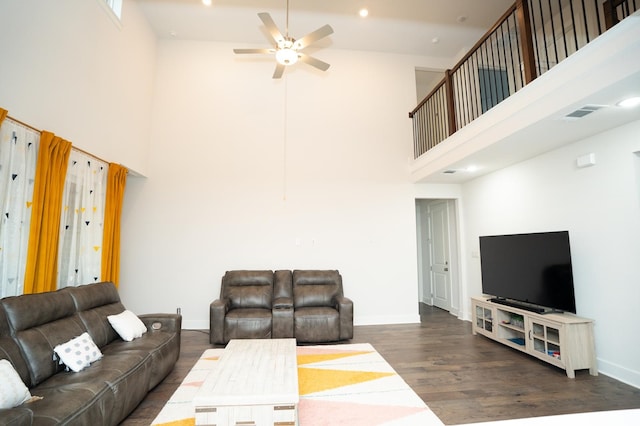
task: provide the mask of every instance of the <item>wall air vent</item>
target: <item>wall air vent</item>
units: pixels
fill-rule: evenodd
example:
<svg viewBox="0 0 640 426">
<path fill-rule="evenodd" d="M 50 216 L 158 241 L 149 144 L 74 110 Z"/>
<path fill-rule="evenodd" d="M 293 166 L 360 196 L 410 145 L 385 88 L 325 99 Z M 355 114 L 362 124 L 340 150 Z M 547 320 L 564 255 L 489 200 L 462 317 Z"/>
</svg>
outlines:
<svg viewBox="0 0 640 426">
<path fill-rule="evenodd" d="M 456 170 L 448 169 L 450 170 L 446 170 L 442 172 L 445 174 L 452 174 L 456 173 Z"/>
<path fill-rule="evenodd" d="M 600 105 L 586 105 L 568 114 L 563 118 L 568 119 L 577 119 L 581 118 L 598 110 L 604 108 L 604 106 Z"/>
</svg>

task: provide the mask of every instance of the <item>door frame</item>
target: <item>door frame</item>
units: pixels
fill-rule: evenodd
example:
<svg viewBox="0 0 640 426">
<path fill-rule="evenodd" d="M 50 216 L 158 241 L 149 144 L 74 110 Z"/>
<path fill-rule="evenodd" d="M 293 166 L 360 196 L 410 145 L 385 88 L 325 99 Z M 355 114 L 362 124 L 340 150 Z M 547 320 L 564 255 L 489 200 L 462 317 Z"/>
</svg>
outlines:
<svg viewBox="0 0 640 426">
<path fill-rule="evenodd" d="M 459 237 L 460 235 L 458 227 L 459 222 L 459 211 L 458 200 L 454 198 L 440 198 L 436 199 L 416 199 L 416 230 L 419 296 L 419 301 L 433 307 L 433 284 L 430 277 L 431 260 L 429 226 L 423 226 L 429 219 L 428 204 L 447 202 L 449 214 L 449 224 L 448 235 L 449 239 L 450 279 L 450 313 L 459 317 L 462 313 L 463 307 L 461 303 L 462 293 L 460 275 Z"/>
</svg>

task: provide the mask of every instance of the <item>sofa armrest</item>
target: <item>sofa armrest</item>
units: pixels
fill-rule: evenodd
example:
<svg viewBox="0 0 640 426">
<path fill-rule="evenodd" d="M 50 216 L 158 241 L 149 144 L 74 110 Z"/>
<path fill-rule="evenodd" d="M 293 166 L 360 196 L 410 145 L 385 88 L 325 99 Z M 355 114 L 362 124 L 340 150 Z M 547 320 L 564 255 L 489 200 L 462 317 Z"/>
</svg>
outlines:
<svg viewBox="0 0 640 426">
<path fill-rule="evenodd" d="M 294 338 L 294 316 L 293 299 L 290 297 L 279 297 L 274 299 L 272 307 L 272 338 Z"/>
<path fill-rule="evenodd" d="M 228 299 L 215 299 L 210 305 L 210 344 L 224 344 L 224 319 L 229 307 L 229 303 Z"/>
<path fill-rule="evenodd" d="M 292 309 L 293 307 L 293 299 L 290 297 L 280 297 L 275 299 L 274 299 L 272 308 L 273 310 L 282 309 Z"/>
<path fill-rule="evenodd" d="M 336 298 L 336 304 L 339 312 L 340 324 L 340 339 L 342 340 L 353 339 L 353 304 L 352 300 L 344 296 L 340 296 Z"/>
<path fill-rule="evenodd" d="M 181 326 L 182 316 L 178 314 L 159 313 L 161 314 L 143 314 L 138 316 L 146 326 L 149 332 L 159 330 L 167 332 L 181 332 Z"/>
</svg>

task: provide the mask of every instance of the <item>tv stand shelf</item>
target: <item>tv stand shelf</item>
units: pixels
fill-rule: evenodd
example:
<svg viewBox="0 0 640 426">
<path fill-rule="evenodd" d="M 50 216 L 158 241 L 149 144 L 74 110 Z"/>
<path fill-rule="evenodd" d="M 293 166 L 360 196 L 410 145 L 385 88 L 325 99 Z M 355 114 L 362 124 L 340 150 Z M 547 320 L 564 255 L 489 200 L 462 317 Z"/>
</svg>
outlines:
<svg viewBox="0 0 640 426">
<path fill-rule="evenodd" d="M 575 378 L 575 370 L 588 369 L 591 375 L 597 376 L 597 370 L 593 332 L 593 320 L 579 317 L 568 313 L 550 313 L 540 314 L 529 310 L 493 302 L 490 297 L 472 297 L 473 329 L 473 335 L 480 334 L 505 345 L 528 354 L 565 370 L 568 378 Z"/>
</svg>

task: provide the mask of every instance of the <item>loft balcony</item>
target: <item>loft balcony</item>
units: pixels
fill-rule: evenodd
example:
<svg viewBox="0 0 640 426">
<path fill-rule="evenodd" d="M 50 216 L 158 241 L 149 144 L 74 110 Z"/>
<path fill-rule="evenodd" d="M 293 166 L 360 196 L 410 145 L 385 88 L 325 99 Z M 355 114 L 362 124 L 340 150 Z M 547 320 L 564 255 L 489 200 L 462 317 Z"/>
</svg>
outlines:
<svg viewBox="0 0 640 426">
<path fill-rule="evenodd" d="M 409 115 L 413 123 L 413 160 L 410 166 L 413 182 L 460 183 L 586 137 L 640 118 L 640 110 L 624 111 L 614 106 L 616 102 L 629 95 L 640 95 L 640 0 L 517 0 L 514 4 L 453 68 L 445 72 L 445 76 Z M 469 172 L 472 166 L 478 170 Z"/>
</svg>

